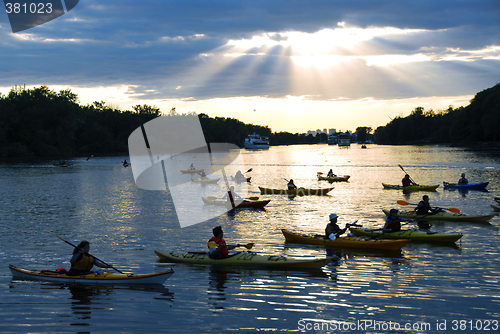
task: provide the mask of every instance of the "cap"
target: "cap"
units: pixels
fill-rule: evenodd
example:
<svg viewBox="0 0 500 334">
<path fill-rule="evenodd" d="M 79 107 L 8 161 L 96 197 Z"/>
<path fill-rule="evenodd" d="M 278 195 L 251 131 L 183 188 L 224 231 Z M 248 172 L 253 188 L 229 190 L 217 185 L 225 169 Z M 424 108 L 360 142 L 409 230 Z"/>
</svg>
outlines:
<svg viewBox="0 0 500 334">
<path fill-rule="evenodd" d="M 336 213 L 331 213 L 333 214 L 330 214 L 329 219 L 332 220 L 339 217 L 338 216 L 338 215 L 334 214 Z"/>
<path fill-rule="evenodd" d="M 392 213 L 396 213 L 399 211 L 396 209 L 391 209 L 390 211 L 391 215 Z"/>
</svg>

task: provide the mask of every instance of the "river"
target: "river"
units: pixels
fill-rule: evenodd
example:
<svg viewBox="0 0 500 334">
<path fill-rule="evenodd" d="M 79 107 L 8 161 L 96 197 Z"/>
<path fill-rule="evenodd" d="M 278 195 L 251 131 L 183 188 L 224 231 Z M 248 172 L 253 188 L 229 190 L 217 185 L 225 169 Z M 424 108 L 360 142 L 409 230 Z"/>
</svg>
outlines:
<svg viewBox="0 0 500 334">
<path fill-rule="evenodd" d="M 242 150 L 244 172 L 252 167 L 249 195 L 271 200 L 264 210 L 242 210 L 222 215 L 199 224 L 180 228 L 169 192 L 142 190 L 135 185 L 131 168 L 124 168 L 120 161 L 128 157 L 71 158 L 68 168 L 54 167 L 54 161 L 0 164 L 0 327 L 1 333 L 128 333 L 161 332 L 186 333 L 272 332 L 441 333 L 498 331 L 500 319 L 500 266 L 499 233 L 500 217 L 495 216 L 487 224 L 447 222 L 434 222 L 433 230 L 440 232 L 457 232 L 465 234 L 454 246 L 409 243 L 399 252 L 352 251 L 284 243 L 281 228 L 307 233 L 323 233 L 330 213 L 338 213 L 340 226 L 356 221 L 366 227 L 380 227 L 385 220 L 381 208 L 402 208 L 395 201 L 418 202 L 424 194 L 429 195 L 431 205 L 459 208 L 464 214 L 492 214 L 491 205 L 500 193 L 500 158 L 491 154 L 441 146 L 389 146 L 369 145 L 366 150 L 355 144 L 348 148 L 324 145 L 282 146 L 263 151 Z M 91 253 L 126 272 L 149 273 L 172 268 L 175 272 L 163 285 L 139 287 L 74 286 L 20 280 L 12 277 L 8 264 L 30 269 L 68 268 L 72 247 L 46 231 L 52 231 L 74 244 L 84 239 L 91 241 Z M 204 251 L 213 227 L 222 225 L 228 243 L 255 243 L 252 252 L 301 258 L 335 255 L 339 258 L 321 269 L 310 271 L 292 271 L 243 268 L 220 269 L 199 265 L 161 263 L 153 250 Z M 327 187 L 329 183 L 315 179 L 318 172 L 326 173 L 331 167 L 336 175 L 351 174 L 350 182 L 338 182 L 327 196 L 290 197 L 278 195 L 261 195 L 257 186 L 285 189 L 287 179 L 293 179 L 299 187 Z M 415 192 L 407 194 L 397 190 L 383 190 L 382 183 L 398 184 L 404 175 L 400 163 L 418 184 L 441 184 L 436 192 Z M 471 182 L 490 182 L 486 191 L 457 192 L 442 189 L 442 182 L 456 182 L 463 171 Z M 221 193 L 224 185 L 205 185 Z"/>
</svg>

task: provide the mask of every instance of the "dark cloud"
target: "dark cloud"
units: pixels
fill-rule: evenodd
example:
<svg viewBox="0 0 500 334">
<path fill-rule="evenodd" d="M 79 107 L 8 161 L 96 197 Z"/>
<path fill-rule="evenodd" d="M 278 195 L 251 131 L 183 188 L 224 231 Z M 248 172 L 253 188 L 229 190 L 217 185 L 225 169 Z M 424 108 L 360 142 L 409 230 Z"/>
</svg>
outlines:
<svg viewBox="0 0 500 334">
<path fill-rule="evenodd" d="M 319 96 L 326 99 L 342 96 L 353 98 L 373 96 L 386 98 L 436 94 L 450 95 L 471 94 L 495 84 L 499 75 L 499 60 L 444 61 L 442 57 L 463 50 L 480 50 L 490 46 L 500 46 L 500 0 L 441 1 L 331 1 L 305 1 L 301 0 L 275 1 L 208 0 L 190 1 L 152 1 L 85 0 L 64 16 L 18 35 L 12 34 L 6 16 L 1 23 L 0 56 L 0 86 L 11 86 L 16 84 L 79 85 L 85 86 L 122 84 L 139 86 L 136 90 L 145 94 L 142 98 L 204 98 L 255 95 L 277 97 L 291 94 Z M 226 45 L 229 40 L 249 39 L 253 36 L 268 32 L 299 31 L 313 33 L 325 28 L 336 29 L 338 21 L 356 27 L 388 27 L 426 30 L 406 35 L 380 36 L 363 43 L 357 56 L 393 54 L 410 55 L 418 53 L 431 57 L 434 61 L 395 65 L 391 70 L 367 65 L 363 59 L 350 60 L 338 68 L 312 74 L 301 82 L 289 56 L 290 49 L 280 46 L 269 49 L 260 48 L 245 50 L 248 55 L 232 59 L 223 55 L 232 49 Z M 353 50 L 335 48 L 339 55 L 353 55 Z M 273 35 L 270 39 L 277 41 L 287 40 L 283 35 Z M 329 80 L 315 81 L 328 75 Z M 265 50 L 266 56 L 257 55 Z M 146 93 L 152 89 L 159 93 Z"/>
</svg>

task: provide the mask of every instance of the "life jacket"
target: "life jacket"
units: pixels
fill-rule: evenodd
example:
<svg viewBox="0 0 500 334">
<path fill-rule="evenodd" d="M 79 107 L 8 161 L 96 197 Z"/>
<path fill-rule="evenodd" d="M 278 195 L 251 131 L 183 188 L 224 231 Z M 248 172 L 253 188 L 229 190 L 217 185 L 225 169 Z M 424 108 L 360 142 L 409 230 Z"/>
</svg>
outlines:
<svg viewBox="0 0 500 334">
<path fill-rule="evenodd" d="M 220 246 L 223 245 L 225 246 L 226 244 L 225 240 L 223 239 L 219 239 L 215 237 L 213 237 L 208 241 L 207 246 L 209 248 L 210 254 Z M 220 251 L 219 250 L 218 257 L 223 257 L 228 256 L 229 252 L 227 248 L 227 247 L 223 247 Z"/>
<path fill-rule="evenodd" d="M 386 222 L 388 223 L 388 228 L 392 230 L 390 231 L 396 232 L 401 230 L 401 221 L 397 218 L 394 220 L 387 218 Z"/>
<path fill-rule="evenodd" d="M 72 265 L 71 269 L 81 272 L 87 272 L 91 270 L 93 266 L 94 262 L 94 258 L 91 256 L 86 254 L 82 254 L 80 259 Z"/>
</svg>

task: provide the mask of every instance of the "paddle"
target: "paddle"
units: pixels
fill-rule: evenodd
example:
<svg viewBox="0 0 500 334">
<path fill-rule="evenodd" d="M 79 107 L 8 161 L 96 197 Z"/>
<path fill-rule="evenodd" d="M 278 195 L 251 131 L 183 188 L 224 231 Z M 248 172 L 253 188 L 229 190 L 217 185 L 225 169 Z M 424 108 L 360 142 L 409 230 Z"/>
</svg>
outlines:
<svg viewBox="0 0 500 334">
<path fill-rule="evenodd" d="M 250 168 L 249 171 L 248 169 L 246 173 L 248 173 L 252 171 L 253 169 L 254 168 Z"/>
<path fill-rule="evenodd" d="M 403 171 L 404 173 L 408 175 L 410 180 L 416 185 L 418 185 L 405 170 L 400 163 L 399 166 Z"/>
<path fill-rule="evenodd" d="M 444 209 L 454 213 L 460 213 L 460 210 L 457 208 L 446 208 L 436 207 L 434 208 Z M 408 203 L 408 202 L 402 200 L 398 200 L 397 202 L 398 204 L 403 206 L 412 205 L 419 205 L 417 204 Z"/>
<path fill-rule="evenodd" d="M 123 272 L 110 265 L 94 256 L 89 254 L 90 253 L 86 253 L 87 255 L 92 256 L 92 257 L 106 265 L 115 270 L 118 272 L 123 274 Z M 51 234 L 52 234 L 68 244 L 74 247 L 75 248 L 77 248 L 77 246 L 76 246 L 70 242 L 66 240 L 54 233 L 50 231 L 45 231 L 47 232 Z"/>
<path fill-rule="evenodd" d="M 244 247 L 248 249 L 251 249 L 254 245 L 254 243 L 248 243 L 246 244 L 238 244 L 234 246 L 237 247 Z"/>
</svg>

